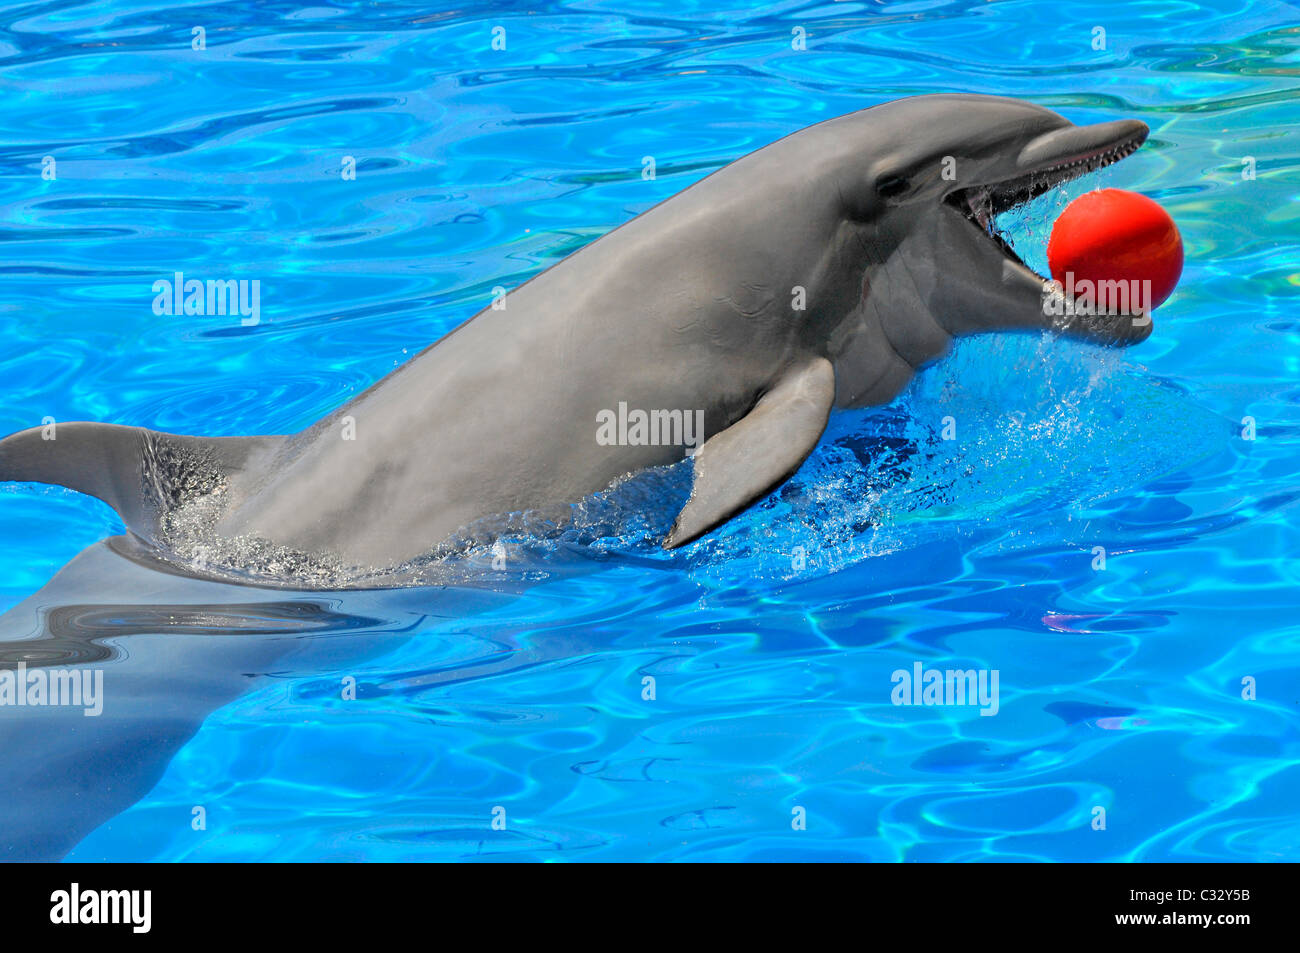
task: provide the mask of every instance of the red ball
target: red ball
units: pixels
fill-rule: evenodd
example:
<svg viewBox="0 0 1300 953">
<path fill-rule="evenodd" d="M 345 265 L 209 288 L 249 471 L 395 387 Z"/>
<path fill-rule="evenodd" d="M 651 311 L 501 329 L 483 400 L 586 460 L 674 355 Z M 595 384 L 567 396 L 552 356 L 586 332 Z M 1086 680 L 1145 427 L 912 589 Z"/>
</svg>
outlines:
<svg viewBox="0 0 1300 953">
<path fill-rule="evenodd" d="M 1103 189 L 1082 195 L 1067 206 L 1054 225 L 1047 248 L 1049 267 L 1053 278 L 1067 287 L 1077 288 L 1082 281 L 1092 282 L 1075 296 L 1095 301 L 1094 295 L 1087 292 L 1088 286 L 1096 290 L 1100 281 L 1138 282 L 1127 287 L 1141 290 L 1140 282 L 1149 280 L 1150 308 L 1154 309 L 1169 297 L 1180 278 L 1184 257 L 1182 239 L 1171 216 L 1152 199 L 1137 193 L 1116 189 Z"/>
</svg>

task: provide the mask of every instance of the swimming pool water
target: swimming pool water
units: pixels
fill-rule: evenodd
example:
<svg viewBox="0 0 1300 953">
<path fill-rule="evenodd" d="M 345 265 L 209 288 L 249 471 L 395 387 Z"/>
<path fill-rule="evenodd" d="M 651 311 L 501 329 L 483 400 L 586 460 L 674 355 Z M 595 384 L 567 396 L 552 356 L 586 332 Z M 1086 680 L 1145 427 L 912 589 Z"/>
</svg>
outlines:
<svg viewBox="0 0 1300 953">
<path fill-rule="evenodd" d="M 1017 248 L 1038 262 L 1052 217 L 1068 197 L 1101 184 L 1145 192 L 1171 211 L 1187 242 L 1184 278 L 1146 343 L 1122 353 L 1034 335 L 967 339 L 887 408 L 836 413 L 820 447 L 791 483 L 716 534 L 671 555 L 653 545 L 672 507 L 653 508 L 644 525 L 592 523 L 577 538 L 516 546 L 528 556 L 484 585 L 407 590 L 370 596 L 361 623 L 297 633 L 303 652 L 251 675 L 246 693 L 212 712 L 143 797 L 81 840 L 70 860 L 464 859 L 1267 860 L 1300 860 L 1300 352 L 1298 10 L 1285 3 L 638 3 L 433 5 L 429 3 L 8 4 L 0 8 L 0 431 L 85 418 L 212 435 L 291 432 L 313 422 L 484 306 L 496 285 L 511 287 L 729 161 L 815 121 L 904 95 L 954 90 L 1024 96 L 1084 123 L 1136 116 L 1153 130 L 1138 155 L 1036 202 L 1016 225 Z M 0 608 L 18 604 L 86 546 L 122 528 L 108 507 L 65 490 L 0 487 Z M 153 314 L 153 282 L 173 275 L 260 280 L 261 322 Z M 923 667 L 998 670 L 999 708 L 894 706 L 891 673 Z M 147 641 L 111 639 L 104 677 Z M 353 636 L 366 646 L 341 663 L 333 647 Z"/>
</svg>

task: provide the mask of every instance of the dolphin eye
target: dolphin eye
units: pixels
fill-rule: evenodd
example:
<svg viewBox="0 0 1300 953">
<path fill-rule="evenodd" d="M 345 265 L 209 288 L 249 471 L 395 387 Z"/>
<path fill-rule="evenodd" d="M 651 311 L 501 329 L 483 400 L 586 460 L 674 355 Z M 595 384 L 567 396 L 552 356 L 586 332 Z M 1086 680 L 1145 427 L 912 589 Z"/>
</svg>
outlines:
<svg viewBox="0 0 1300 953">
<path fill-rule="evenodd" d="M 878 195 L 887 198 L 899 195 L 906 191 L 908 187 L 908 182 L 904 177 L 897 175 L 886 175 L 877 181 L 876 188 Z"/>
</svg>

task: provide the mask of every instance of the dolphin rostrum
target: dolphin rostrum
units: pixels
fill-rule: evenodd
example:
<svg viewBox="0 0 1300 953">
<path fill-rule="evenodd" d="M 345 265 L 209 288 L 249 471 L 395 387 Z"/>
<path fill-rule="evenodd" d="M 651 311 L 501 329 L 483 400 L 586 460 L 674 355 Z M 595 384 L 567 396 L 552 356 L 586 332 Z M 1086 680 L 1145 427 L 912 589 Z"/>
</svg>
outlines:
<svg viewBox="0 0 1300 953">
<path fill-rule="evenodd" d="M 1053 329 L 1099 342 L 1132 344 L 1150 334 L 1150 319 L 1078 309 L 1061 319 L 1048 313 L 1046 279 L 1029 269 L 993 228 L 993 217 L 1082 174 L 1124 158 L 1143 144 L 1148 127 L 1132 119 L 1078 127 L 1051 110 L 1019 100 L 978 95 L 928 95 L 890 102 L 814 125 L 741 158 L 585 247 L 520 287 L 306 430 L 292 435 L 207 438 L 95 423 L 59 424 L 53 436 L 36 427 L 0 441 L 0 479 L 62 484 L 112 504 L 134 535 L 157 541 L 177 509 L 201 504 L 217 537 L 256 539 L 296 553 L 327 554 L 350 567 L 390 567 L 432 551 L 481 519 L 577 502 L 633 473 L 694 456 L 692 492 L 663 543 L 670 548 L 695 540 L 762 498 L 793 474 L 817 444 L 832 408 L 882 404 L 898 395 L 918 368 L 944 354 L 954 336 L 995 330 Z"/>
</svg>

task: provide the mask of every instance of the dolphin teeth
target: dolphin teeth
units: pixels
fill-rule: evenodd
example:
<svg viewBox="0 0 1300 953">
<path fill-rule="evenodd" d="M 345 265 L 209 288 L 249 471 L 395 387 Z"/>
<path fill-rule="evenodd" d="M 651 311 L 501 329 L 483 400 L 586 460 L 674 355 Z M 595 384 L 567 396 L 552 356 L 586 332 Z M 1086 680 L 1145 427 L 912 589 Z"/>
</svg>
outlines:
<svg viewBox="0 0 1300 953">
<path fill-rule="evenodd" d="M 992 205 L 990 193 L 986 190 L 967 190 L 963 194 L 969 214 L 980 226 L 985 232 L 991 232 Z"/>
<path fill-rule="evenodd" d="M 1141 142 L 1130 140 L 1095 155 L 1076 159 L 1038 170 L 1034 174 L 1047 176 L 1079 170 L 1079 174 L 1087 173 L 1114 163 L 1134 153 L 1140 146 Z M 1066 179 L 1076 177 L 1070 174 Z"/>
<path fill-rule="evenodd" d="M 1134 153 L 1141 146 L 1141 139 L 1133 138 L 1092 155 L 1079 157 L 1047 167 L 1033 170 L 1016 179 L 969 187 L 949 193 L 945 198 L 992 239 L 1010 259 L 1025 264 L 1016 253 L 1011 242 L 997 231 L 994 221 L 998 215 L 1039 197 L 1055 187 L 1085 174 L 1110 165 Z"/>
</svg>

